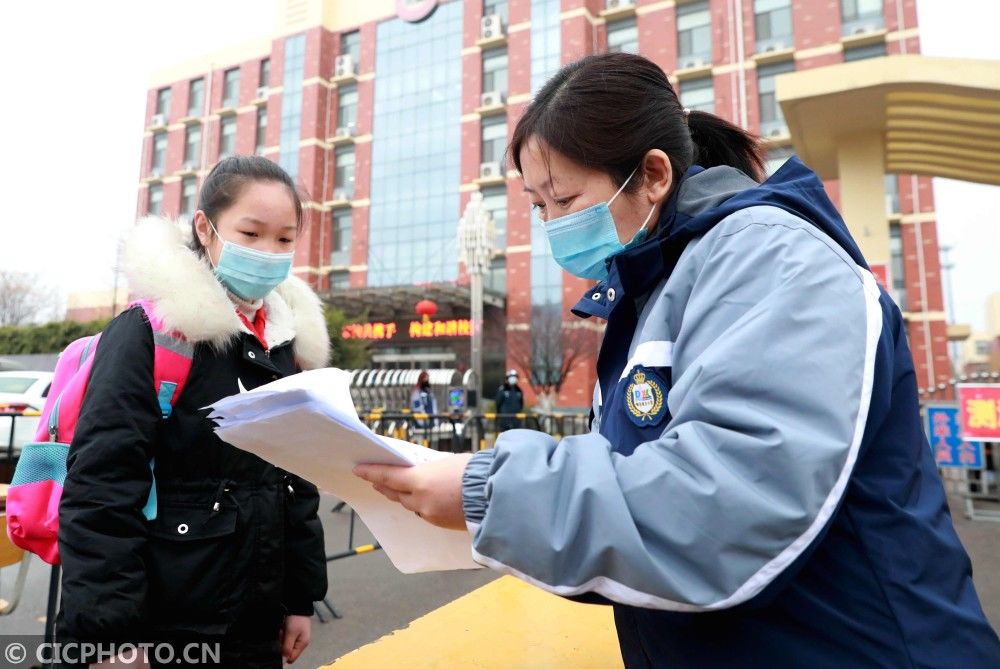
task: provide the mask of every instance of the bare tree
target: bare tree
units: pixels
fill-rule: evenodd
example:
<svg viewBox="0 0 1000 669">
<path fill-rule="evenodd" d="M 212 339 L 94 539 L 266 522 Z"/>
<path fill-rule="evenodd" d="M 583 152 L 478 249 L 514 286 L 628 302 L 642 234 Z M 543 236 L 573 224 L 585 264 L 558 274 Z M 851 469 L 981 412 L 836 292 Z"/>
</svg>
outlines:
<svg viewBox="0 0 1000 669">
<path fill-rule="evenodd" d="M 0 326 L 16 326 L 41 320 L 50 315 L 54 306 L 55 298 L 51 290 L 39 281 L 38 277 L 29 273 L 0 270 Z"/>
<path fill-rule="evenodd" d="M 573 369 L 586 359 L 596 355 L 598 336 L 591 328 L 572 327 L 577 324 L 563 322 L 560 305 L 547 305 L 532 308 L 532 322 L 529 331 L 522 336 L 513 337 L 509 349 L 511 362 L 521 371 L 538 398 L 539 408 L 544 412 L 552 410 L 561 389 Z"/>
</svg>

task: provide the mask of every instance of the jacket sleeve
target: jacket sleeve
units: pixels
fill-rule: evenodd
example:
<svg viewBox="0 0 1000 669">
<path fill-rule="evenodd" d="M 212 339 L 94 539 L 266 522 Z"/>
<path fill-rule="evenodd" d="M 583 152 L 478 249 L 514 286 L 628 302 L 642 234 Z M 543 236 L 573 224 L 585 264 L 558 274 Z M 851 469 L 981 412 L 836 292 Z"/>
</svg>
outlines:
<svg viewBox="0 0 1000 669">
<path fill-rule="evenodd" d="M 142 310 L 135 308 L 120 315 L 110 323 L 100 338 L 67 463 L 67 472 L 59 510 L 60 520 L 59 547 L 63 570 L 62 585 L 63 633 L 76 641 L 122 640 L 135 641 L 143 619 L 147 585 L 144 560 L 147 529 L 142 510 L 151 489 L 150 459 L 161 416 L 153 384 L 153 333 Z"/>
<path fill-rule="evenodd" d="M 657 439 L 640 444 L 629 457 L 612 451 L 612 444 L 597 431 L 556 441 L 548 435 L 520 430 L 501 434 L 494 449 L 474 455 L 463 479 L 463 502 L 477 561 L 565 596 L 596 593 L 623 604 L 674 611 L 720 610 L 750 601 L 789 568 L 823 530 L 839 504 L 850 476 L 867 420 L 875 353 L 882 327 L 877 288 L 870 274 L 859 268 L 822 233 L 805 223 L 757 222 L 753 209 L 738 213 L 734 232 L 714 238 L 696 272 L 673 349 L 673 385 L 666 399 L 671 418 Z"/>
<path fill-rule="evenodd" d="M 283 604 L 290 615 L 310 616 L 313 612 L 313 602 L 321 600 L 325 597 L 328 585 L 323 528 L 318 515 L 320 497 L 317 488 L 310 482 L 289 474 L 285 482 L 292 489 L 287 498 L 285 533 L 285 573 L 283 593 Z"/>
</svg>

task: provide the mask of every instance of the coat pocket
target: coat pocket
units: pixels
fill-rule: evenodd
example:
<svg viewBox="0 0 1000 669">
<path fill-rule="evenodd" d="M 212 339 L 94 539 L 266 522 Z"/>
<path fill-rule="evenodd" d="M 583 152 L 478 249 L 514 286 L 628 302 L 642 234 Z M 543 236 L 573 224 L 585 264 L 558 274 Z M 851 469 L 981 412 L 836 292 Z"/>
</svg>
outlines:
<svg viewBox="0 0 1000 669">
<path fill-rule="evenodd" d="M 169 631 L 183 630 L 211 634 L 223 633 L 227 628 L 244 593 L 249 556 L 239 531 L 239 509 L 234 506 L 223 506 L 215 513 L 206 504 L 183 504 L 161 500 L 157 518 L 151 523 L 149 532 L 150 560 L 149 564 L 150 612 L 156 628 Z"/>
</svg>

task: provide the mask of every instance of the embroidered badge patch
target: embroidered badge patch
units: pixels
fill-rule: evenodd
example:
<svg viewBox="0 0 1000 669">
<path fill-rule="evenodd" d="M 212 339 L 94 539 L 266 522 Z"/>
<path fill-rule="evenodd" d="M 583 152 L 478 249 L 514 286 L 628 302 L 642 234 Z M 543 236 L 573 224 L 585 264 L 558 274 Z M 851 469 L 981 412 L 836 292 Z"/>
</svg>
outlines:
<svg viewBox="0 0 1000 669">
<path fill-rule="evenodd" d="M 625 403 L 629 418 L 633 423 L 641 427 L 658 425 L 667 414 L 666 397 L 666 385 L 655 371 L 638 365 L 630 372 L 630 381 L 625 390 Z"/>
</svg>

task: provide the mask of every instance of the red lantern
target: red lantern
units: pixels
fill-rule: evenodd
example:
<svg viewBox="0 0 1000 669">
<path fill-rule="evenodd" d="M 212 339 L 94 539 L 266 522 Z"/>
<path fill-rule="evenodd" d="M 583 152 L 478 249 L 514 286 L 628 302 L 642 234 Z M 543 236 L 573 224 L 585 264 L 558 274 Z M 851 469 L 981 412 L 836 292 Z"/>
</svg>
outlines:
<svg viewBox="0 0 1000 669">
<path fill-rule="evenodd" d="M 416 313 L 426 319 L 434 316 L 438 310 L 436 303 L 430 300 L 425 299 L 418 302 L 415 306 Z"/>
</svg>

